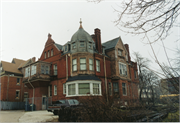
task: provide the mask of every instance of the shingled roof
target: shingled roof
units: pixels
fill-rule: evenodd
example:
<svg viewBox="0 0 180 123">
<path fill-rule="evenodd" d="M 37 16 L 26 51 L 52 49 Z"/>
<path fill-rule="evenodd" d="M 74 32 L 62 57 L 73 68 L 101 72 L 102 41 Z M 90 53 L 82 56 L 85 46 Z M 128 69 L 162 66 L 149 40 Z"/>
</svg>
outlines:
<svg viewBox="0 0 180 123">
<path fill-rule="evenodd" d="M 62 50 L 63 46 L 56 43 L 55 42 L 55 46 L 59 49 L 57 50 Z"/>
<path fill-rule="evenodd" d="M 117 38 L 111 40 L 101 44 L 105 47 L 105 50 L 110 49 L 115 47 L 120 38 L 121 37 L 117 37 Z"/>
<path fill-rule="evenodd" d="M 19 64 L 9 63 L 10 62 L 1 61 L 2 67 L 5 72 L 10 72 L 15 73 L 22 74 L 21 71 L 18 70 Z"/>
</svg>

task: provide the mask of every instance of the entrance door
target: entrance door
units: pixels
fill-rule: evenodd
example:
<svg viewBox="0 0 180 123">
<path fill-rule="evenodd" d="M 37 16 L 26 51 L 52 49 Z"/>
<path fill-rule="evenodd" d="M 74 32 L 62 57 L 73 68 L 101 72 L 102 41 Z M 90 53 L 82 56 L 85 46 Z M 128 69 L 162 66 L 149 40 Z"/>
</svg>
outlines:
<svg viewBox="0 0 180 123">
<path fill-rule="evenodd" d="M 46 96 L 42 96 L 42 110 L 46 110 L 46 105 L 47 103 Z"/>
</svg>

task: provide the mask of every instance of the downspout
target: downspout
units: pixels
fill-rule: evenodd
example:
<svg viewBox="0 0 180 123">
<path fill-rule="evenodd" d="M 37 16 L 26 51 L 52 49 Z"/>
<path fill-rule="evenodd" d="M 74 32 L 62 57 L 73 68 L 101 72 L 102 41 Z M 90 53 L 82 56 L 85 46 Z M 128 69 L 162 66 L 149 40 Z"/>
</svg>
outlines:
<svg viewBox="0 0 180 123">
<path fill-rule="evenodd" d="M 105 85 L 106 93 L 107 103 L 109 103 L 108 96 L 107 83 L 106 71 L 106 67 L 105 56 L 104 57 L 104 68 L 105 80 Z"/>
<path fill-rule="evenodd" d="M 7 92 L 6 99 L 8 102 L 8 97 L 9 85 L 9 73 L 8 75 L 8 79 L 7 88 Z"/>
<path fill-rule="evenodd" d="M 33 90 L 33 105 L 34 103 L 34 96 L 35 90 L 33 85 L 29 82 L 30 77 L 29 75 L 28 81 L 31 86 L 32 86 Z M 29 66 L 30 68 L 30 65 Z"/>
</svg>

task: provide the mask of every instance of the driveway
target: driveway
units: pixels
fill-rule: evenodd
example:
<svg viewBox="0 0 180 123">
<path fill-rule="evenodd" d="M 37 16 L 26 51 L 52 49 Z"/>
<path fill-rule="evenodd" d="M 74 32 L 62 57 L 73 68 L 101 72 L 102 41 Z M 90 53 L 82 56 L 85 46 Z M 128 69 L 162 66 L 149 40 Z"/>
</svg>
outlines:
<svg viewBox="0 0 180 123">
<path fill-rule="evenodd" d="M 19 122 L 19 118 L 25 114 L 25 111 L 23 110 L 14 110 L 2 111 L 1 109 L 0 114 L 0 122 Z"/>
<path fill-rule="evenodd" d="M 53 113 L 51 112 L 47 112 L 47 110 L 35 111 L 31 111 L 33 112 L 29 111 L 25 112 L 24 110 L 9 110 L 7 111 L 0 111 L 0 123 L 3 122 L 34 122 L 32 123 L 41 122 L 48 122 L 53 121 L 53 120 L 58 118 L 58 115 L 53 115 Z"/>
</svg>

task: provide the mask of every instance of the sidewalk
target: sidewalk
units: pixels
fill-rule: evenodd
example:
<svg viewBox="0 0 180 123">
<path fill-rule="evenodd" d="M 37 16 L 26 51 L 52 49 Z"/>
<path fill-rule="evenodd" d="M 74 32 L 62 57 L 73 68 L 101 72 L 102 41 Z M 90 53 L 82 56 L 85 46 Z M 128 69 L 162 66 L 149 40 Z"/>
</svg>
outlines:
<svg viewBox="0 0 180 123">
<path fill-rule="evenodd" d="M 32 123 L 39 122 L 49 122 L 53 120 L 58 118 L 58 115 L 55 115 L 51 112 L 46 111 L 48 110 L 43 110 L 41 111 L 35 111 L 29 112 L 25 112 L 24 115 L 23 115 L 19 118 L 19 122 L 34 122 Z"/>
</svg>

